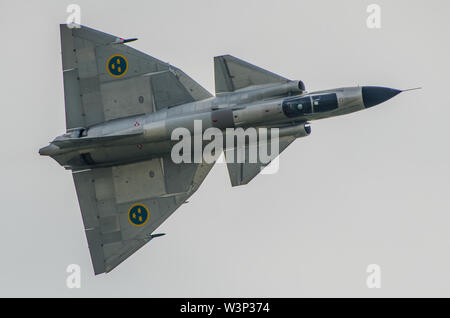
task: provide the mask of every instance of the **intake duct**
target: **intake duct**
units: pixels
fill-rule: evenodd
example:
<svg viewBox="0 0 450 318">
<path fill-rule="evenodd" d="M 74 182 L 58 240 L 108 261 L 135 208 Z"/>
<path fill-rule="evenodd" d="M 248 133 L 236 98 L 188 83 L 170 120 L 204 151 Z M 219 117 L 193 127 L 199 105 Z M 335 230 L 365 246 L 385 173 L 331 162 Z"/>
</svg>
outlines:
<svg viewBox="0 0 450 318">
<path fill-rule="evenodd" d="M 294 136 L 298 138 L 303 137 L 310 135 L 311 131 L 311 126 L 309 122 L 305 122 L 303 123 L 281 127 L 279 127 L 279 137 L 292 136 Z"/>
</svg>

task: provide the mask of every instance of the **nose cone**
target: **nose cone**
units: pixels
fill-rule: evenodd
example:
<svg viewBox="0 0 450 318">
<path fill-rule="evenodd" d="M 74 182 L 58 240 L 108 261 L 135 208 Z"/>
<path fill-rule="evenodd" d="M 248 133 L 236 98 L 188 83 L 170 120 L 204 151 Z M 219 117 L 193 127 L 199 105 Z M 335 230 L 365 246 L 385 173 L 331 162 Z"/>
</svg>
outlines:
<svg viewBox="0 0 450 318">
<path fill-rule="evenodd" d="M 394 89 L 385 87 L 369 86 L 362 86 L 362 96 L 365 108 L 368 108 L 384 102 L 401 93 L 401 90 Z"/>
</svg>

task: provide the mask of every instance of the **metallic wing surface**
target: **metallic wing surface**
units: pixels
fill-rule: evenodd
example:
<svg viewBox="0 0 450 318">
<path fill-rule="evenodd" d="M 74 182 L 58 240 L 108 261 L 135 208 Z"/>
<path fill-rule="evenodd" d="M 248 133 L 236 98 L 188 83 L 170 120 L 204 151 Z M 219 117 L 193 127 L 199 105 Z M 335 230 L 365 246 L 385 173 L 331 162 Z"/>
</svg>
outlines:
<svg viewBox="0 0 450 318">
<path fill-rule="evenodd" d="M 214 164 L 174 164 L 169 156 L 162 156 L 161 158 L 130 164 L 74 172 L 73 175 L 95 274 L 99 274 L 110 271 L 152 239 L 154 230 L 159 226 L 182 204 L 196 191 Z"/>
<path fill-rule="evenodd" d="M 116 36 L 111 35 L 83 26 L 79 28 L 69 28 L 65 25 L 60 26 L 66 114 L 66 124 L 67 130 L 82 127 L 87 127 L 114 119 L 135 115 L 152 113 L 158 110 L 182 104 L 205 99 L 212 97 L 212 95 L 182 71 L 166 63 L 123 44 L 124 40 Z"/>
<path fill-rule="evenodd" d="M 241 185 L 246 185 L 277 157 L 272 151 L 270 141 L 264 149 L 268 149 L 267 154 L 270 158 L 270 161 L 261 160 L 260 155 L 260 149 L 261 145 L 259 143 L 255 145 L 247 145 L 241 148 L 236 147 L 231 150 L 226 150 L 225 153 L 230 180 L 233 187 Z M 287 148 L 297 137 L 293 136 L 286 136 L 279 139 L 279 154 Z M 257 147 L 257 158 L 252 162 L 249 155 L 251 147 Z M 241 162 L 238 161 L 238 156 L 239 150 L 245 152 L 245 161 Z"/>
<path fill-rule="evenodd" d="M 216 94 L 233 92 L 247 87 L 261 85 L 279 83 L 287 83 L 291 81 L 288 79 L 271 72 L 249 63 L 230 55 L 226 55 L 222 56 L 218 56 L 214 58 L 215 82 L 215 88 Z"/>
</svg>

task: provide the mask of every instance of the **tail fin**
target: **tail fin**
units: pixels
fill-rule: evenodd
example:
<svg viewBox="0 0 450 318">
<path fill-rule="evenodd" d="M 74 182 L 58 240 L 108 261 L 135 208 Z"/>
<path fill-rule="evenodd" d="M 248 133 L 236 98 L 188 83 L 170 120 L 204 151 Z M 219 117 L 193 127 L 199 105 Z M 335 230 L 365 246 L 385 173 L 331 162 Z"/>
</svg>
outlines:
<svg viewBox="0 0 450 318">
<path fill-rule="evenodd" d="M 79 127 L 86 127 L 112 119 L 152 112 L 162 108 L 211 97 L 211 94 L 180 70 L 168 64 L 123 44 L 136 39 L 125 40 L 84 26 L 77 28 L 70 28 L 65 25 L 60 25 L 66 111 L 66 125 L 68 130 Z"/>
<path fill-rule="evenodd" d="M 214 58 L 215 76 L 215 88 L 216 94 L 230 92 L 251 86 L 276 83 L 286 83 L 290 81 L 283 77 L 256 66 L 230 55 L 226 55 L 222 56 L 218 56 Z"/>
</svg>

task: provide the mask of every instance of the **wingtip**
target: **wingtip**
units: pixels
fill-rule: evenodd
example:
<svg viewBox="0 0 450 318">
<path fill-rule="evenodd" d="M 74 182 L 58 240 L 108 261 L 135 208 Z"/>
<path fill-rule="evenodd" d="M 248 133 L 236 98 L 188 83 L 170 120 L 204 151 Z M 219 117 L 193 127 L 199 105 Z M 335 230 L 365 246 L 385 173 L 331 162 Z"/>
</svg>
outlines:
<svg viewBox="0 0 450 318">
<path fill-rule="evenodd" d="M 218 55 L 214 56 L 214 59 L 224 58 L 233 57 L 229 54 L 225 54 L 223 55 Z"/>
</svg>

